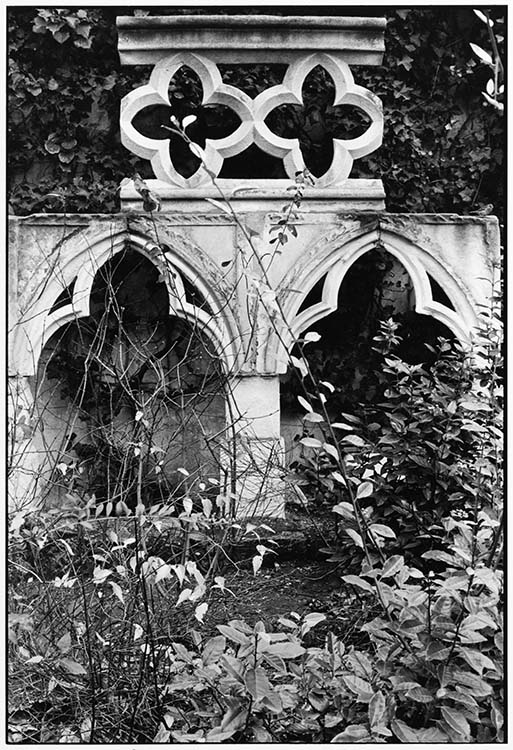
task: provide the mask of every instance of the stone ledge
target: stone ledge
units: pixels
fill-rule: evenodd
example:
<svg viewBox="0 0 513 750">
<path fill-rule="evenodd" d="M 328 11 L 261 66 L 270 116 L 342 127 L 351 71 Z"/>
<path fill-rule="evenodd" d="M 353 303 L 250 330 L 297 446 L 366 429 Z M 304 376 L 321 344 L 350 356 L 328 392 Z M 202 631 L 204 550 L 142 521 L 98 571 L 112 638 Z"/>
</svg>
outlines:
<svg viewBox="0 0 513 750">
<path fill-rule="evenodd" d="M 377 179 L 348 179 L 340 187 L 328 188 L 305 188 L 302 201 L 303 209 L 339 211 L 368 210 L 380 211 L 385 209 L 385 194 L 382 181 Z M 218 179 L 216 183 L 225 196 L 236 205 L 237 210 L 256 210 L 261 211 L 267 202 L 271 211 L 276 209 L 276 204 L 284 205 L 290 201 L 294 193 L 294 186 L 291 180 L 241 180 Z M 194 201 L 194 210 L 202 210 L 206 213 L 217 212 L 219 208 L 211 204 L 209 200 L 223 202 L 219 190 L 213 185 L 197 188 L 177 188 L 159 180 L 147 180 L 147 185 L 162 199 L 162 213 L 173 211 L 180 202 L 191 206 Z M 122 210 L 141 210 L 142 199 L 131 184 L 121 188 L 121 200 Z"/>
<path fill-rule="evenodd" d="M 165 56 L 182 50 L 204 52 L 215 62 L 244 62 L 289 63 L 300 55 L 317 51 L 340 54 L 348 64 L 361 65 L 379 65 L 382 61 L 384 50 L 384 31 L 387 19 L 379 17 L 292 16 L 189 15 L 185 16 L 147 16 L 143 17 L 119 16 L 116 21 L 119 35 L 118 45 L 121 63 L 131 65 L 154 64 Z"/>
</svg>

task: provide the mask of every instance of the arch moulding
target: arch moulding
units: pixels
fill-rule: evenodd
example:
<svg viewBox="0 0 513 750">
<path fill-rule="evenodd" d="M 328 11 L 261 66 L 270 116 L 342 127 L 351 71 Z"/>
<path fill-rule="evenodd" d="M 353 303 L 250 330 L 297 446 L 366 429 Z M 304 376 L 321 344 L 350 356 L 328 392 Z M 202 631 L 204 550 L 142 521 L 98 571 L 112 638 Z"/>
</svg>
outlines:
<svg viewBox="0 0 513 750">
<path fill-rule="evenodd" d="M 470 344 L 472 331 L 479 321 L 479 305 L 487 302 L 478 298 L 445 259 L 442 251 L 432 239 L 420 236 L 417 228 L 414 237 L 403 229 L 399 230 L 377 220 L 372 227 L 333 230 L 316 243 L 304 258 L 302 263 L 287 272 L 281 282 L 278 293 L 288 326 L 280 335 L 281 343 L 275 335 L 269 338 L 266 354 L 266 366 L 268 371 L 285 372 L 288 365 L 288 352 L 301 334 L 316 323 L 337 309 L 340 287 L 349 268 L 362 256 L 376 247 L 384 248 L 403 265 L 411 278 L 415 294 L 415 312 L 430 316 L 447 326 L 464 345 Z M 313 287 L 325 277 L 321 300 L 303 311 L 299 311 L 304 300 Z M 444 290 L 455 309 L 434 301 L 429 276 Z M 290 293 L 290 289 L 301 290 L 302 294 Z"/>
<path fill-rule="evenodd" d="M 25 290 L 20 296 L 20 307 L 23 311 L 13 333 L 12 366 L 17 375 L 26 377 L 35 375 L 42 350 L 51 337 L 64 325 L 88 316 L 90 312 L 90 296 L 95 276 L 105 263 L 126 248 L 131 248 L 150 260 L 161 273 L 168 292 L 169 304 L 169 315 L 189 321 L 200 327 L 209 336 L 228 373 L 238 358 L 237 344 L 239 337 L 235 318 L 226 302 L 225 283 L 212 260 L 197 246 L 188 239 L 174 232 L 162 232 L 163 249 L 146 234 L 135 228 L 123 228 L 117 231 L 107 230 L 94 233 L 85 232 L 68 238 L 56 248 L 49 262 L 50 271 L 35 290 Z M 212 312 L 207 312 L 187 301 L 182 277 L 192 284 L 204 298 Z M 52 311 L 58 297 L 73 285 L 71 302 Z"/>
</svg>

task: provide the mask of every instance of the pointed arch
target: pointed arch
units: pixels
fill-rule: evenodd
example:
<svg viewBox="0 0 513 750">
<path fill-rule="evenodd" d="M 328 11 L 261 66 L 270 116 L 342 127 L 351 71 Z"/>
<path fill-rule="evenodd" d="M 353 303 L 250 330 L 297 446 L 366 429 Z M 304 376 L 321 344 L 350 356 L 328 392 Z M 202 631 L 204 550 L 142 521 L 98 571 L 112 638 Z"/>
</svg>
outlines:
<svg viewBox="0 0 513 750">
<path fill-rule="evenodd" d="M 299 271 L 295 269 L 282 280 L 282 307 L 289 325 L 281 336 L 281 345 L 275 336 L 269 343 L 267 355 L 269 368 L 274 357 L 278 358 L 278 370 L 284 372 L 287 365 L 287 352 L 303 332 L 337 309 L 339 289 L 349 268 L 362 256 L 376 247 L 381 247 L 401 263 L 411 278 L 415 294 L 415 311 L 419 314 L 430 316 L 448 327 L 463 344 L 469 345 L 472 331 L 478 322 L 477 303 L 470 292 L 442 260 L 443 255 L 434 248 L 431 243 L 422 244 L 396 229 L 378 221 L 369 229 L 358 228 L 352 232 L 339 232 L 318 242 L 309 254 Z M 325 277 L 320 301 L 300 311 L 304 299 L 311 289 Z M 433 278 L 452 302 L 454 309 L 434 301 L 429 276 Z M 286 294 L 288 288 L 301 289 L 303 294 Z"/>
<path fill-rule="evenodd" d="M 171 243 L 162 247 L 142 232 L 132 229 L 122 229 L 115 232 L 104 231 L 96 236 L 88 234 L 70 237 L 56 250 L 50 267 L 56 269 L 37 289 L 34 302 L 25 306 L 26 311 L 18 323 L 13 338 L 13 364 L 20 375 L 30 376 L 36 373 L 40 355 L 45 345 L 61 326 L 88 316 L 90 312 L 90 296 L 96 274 L 105 263 L 127 248 L 131 248 L 150 260 L 161 273 L 167 288 L 169 303 L 169 314 L 200 326 L 212 341 L 219 357 L 229 372 L 237 358 L 237 327 L 218 285 L 214 285 L 215 279 L 207 280 L 200 270 L 203 253 L 196 245 L 192 254 L 189 240 L 186 247 L 180 247 L 181 239 L 173 234 Z M 201 296 L 207 303 L 209 311 L 188 302 L 183 278 L 198 289 Z M 55 302 L 66 289 L 72 289 L 71 302 L 55 308 Z M 204 266 L 211 271 L 212 262 L 206 257 Z M 201 260 L 196 264 L 190 261 L 191 256 Z"/>
</svg>

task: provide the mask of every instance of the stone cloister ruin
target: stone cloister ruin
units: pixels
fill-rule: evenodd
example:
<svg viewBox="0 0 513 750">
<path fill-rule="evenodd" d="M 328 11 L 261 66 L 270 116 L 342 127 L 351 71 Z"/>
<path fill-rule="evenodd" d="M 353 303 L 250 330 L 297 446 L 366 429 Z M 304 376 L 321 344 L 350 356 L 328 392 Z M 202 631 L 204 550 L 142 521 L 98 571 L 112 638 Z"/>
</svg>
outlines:
<svg viewBox="0 0 513 750">
<path fill-rule="evenodd" d="M 337 308 L 341 286 L 354 263 L 376 248 L 389 254 L 408 277 L 409 303 L 417 314 L 432 317 L 466 344 L 479 320 L 481 306 L 488 305 L 498 259 L 498 224 L 494 217 L 386 213 L 382 180 L 350 178 L 353 162 L 379 148 L 383 132 L 382 102 L 370 91 L 359 86 L 351 67 L 380 65 L 384 50 L 384 18 L 221 16 L 118 17 L 119 51 L 122 65 L 153 65 L 148 82 L 129 93 L 121 102 L 120 129 L 124 146 L 151 165 L 154 177 L 145 182 L 162 203 L 161 211 L 145 211 L 144 197 L 131 179 L 121 187 L 121 212 L 115 215 L 45 214 L 9 218 L 9 378 L 13 425 L 10 488 L 12 506 L 59 501 L 67 492 L 94 492 L 98 500 L 133 504 L 159 501 L 201 485 L 241 515 L 283 515 L 285 500 L 284 474 L 287 426 L 280 409 L 280 379 L 290 365 L 289 355 L 295 342 Z M 335 90 L 334 106 L 352 106 L 363 112 L 369 125 L 363 134 L 351 139 L 334 139 L 332 164 L 322 176 L 300 183 L 306 165 L 298 140 L 275 135 L 268 118 L 279 106 L 302 104 L 305 78 L 320 65 L 332 79 Z M 145 110 L 169 108 L 168 90 L 172 79 L 186 65 L 202 83 L 203 107 L 225 107 L 240 121 L 231 134 L 191 147 L 193 167 L 179 170 L 173 158 L 171 110 L 166 116 L 169 126 L 154 134 L 142 125 Z M 219 65 L 279 64 L 286 69 L 281 82 L 252 97 L 224 81 Z M 224 177 L 223 164 L 253 148 L 281 163 L 283 177 Z M 294 229 L 285 245 L 275 242 L 288 205 L 292 207 Z M 182 141 L 186 143 L 187 127 L 182 119 Z"/>
</svg>

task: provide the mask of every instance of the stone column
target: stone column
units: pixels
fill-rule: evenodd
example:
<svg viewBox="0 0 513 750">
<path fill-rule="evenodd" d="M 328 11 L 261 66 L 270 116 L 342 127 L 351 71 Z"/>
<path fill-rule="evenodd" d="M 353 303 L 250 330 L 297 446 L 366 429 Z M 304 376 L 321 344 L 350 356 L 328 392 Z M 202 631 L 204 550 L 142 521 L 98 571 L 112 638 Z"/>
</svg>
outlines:
<svg viewBox="0 0 513 750">
<path fill-rule="evenodd" d="M 230 471 L 235 479 L 235 512 L 238 517 L 251 516 L 265 516 L 284 517 L 284 485 L 283 481 L 284 463 L 284 445 L 280 433 L 280 382 L 278 376 L 247 375 L 235 379 L 231 382 L 227 399 L 227 408 L 228 438 L 231 445 L 227 450 L 230 461 Z"/>
</svg>

